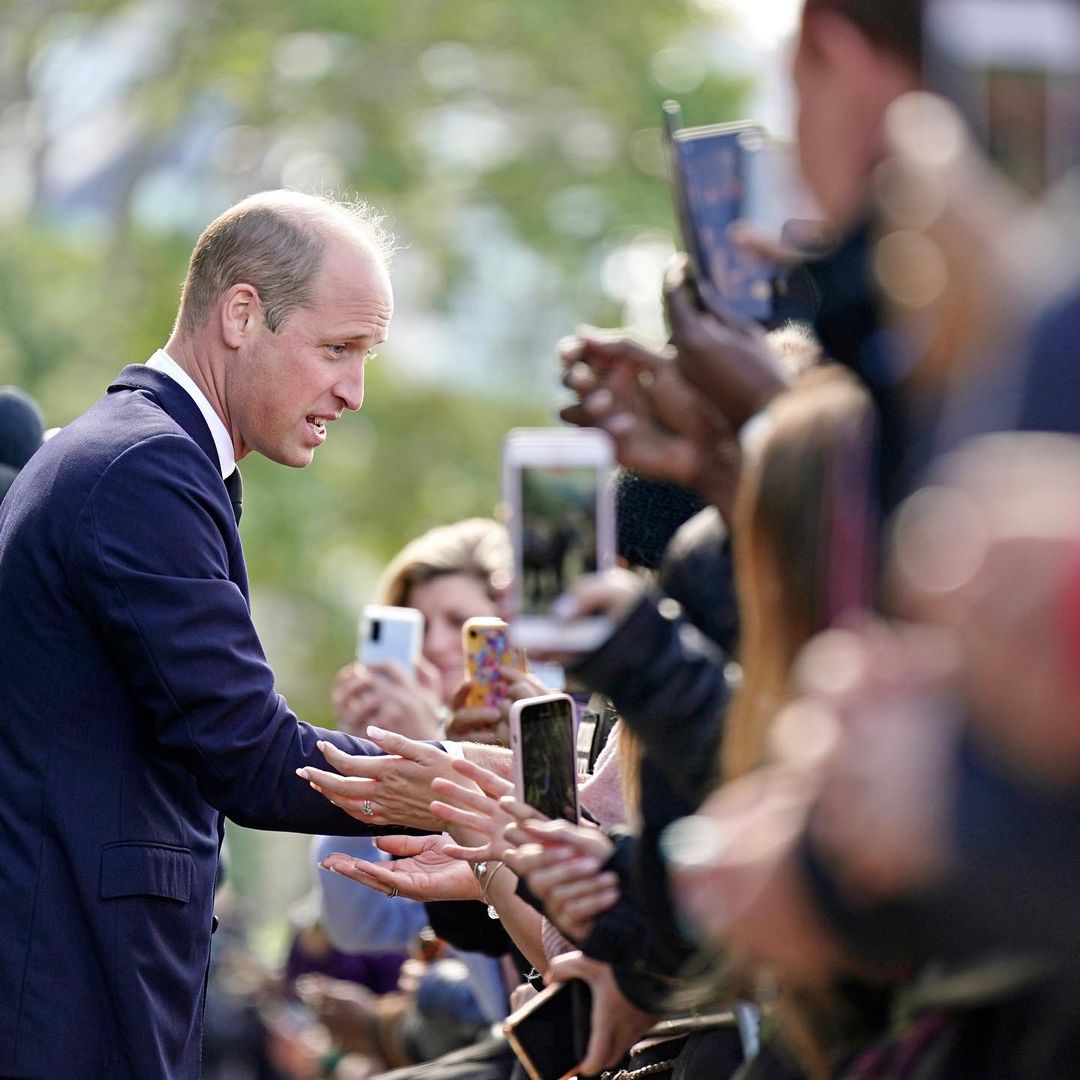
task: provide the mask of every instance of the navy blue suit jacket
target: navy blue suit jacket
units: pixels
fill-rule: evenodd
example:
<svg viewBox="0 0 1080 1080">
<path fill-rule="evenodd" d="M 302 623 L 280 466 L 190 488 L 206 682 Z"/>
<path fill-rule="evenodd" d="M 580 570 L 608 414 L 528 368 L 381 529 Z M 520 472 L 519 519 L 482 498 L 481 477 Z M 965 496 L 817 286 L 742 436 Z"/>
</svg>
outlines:
<svg viewBox="0 0 1080 1080">
<path fill-rule="evenodd" d="M 373 832 L 329 804 L 293 774 L 299 765 L 326 765 L 314 743 L 322 737 L 353 753 L 379 753 L 374 745 L 300 723 L 278 693 L 250 617 L 243 551 L 209 429 L 189 395 L 167 376 L 144 366 L 128 366 L 103 399 L 47 443 L 25 468 L 0 509 L 0 1076 L 74 1080 L 191 1078 L 199 1076 L 202 1007 L 210 941 L 214 882 L 225 815 L 248 827 L 332 834 Z"/>
</svg>

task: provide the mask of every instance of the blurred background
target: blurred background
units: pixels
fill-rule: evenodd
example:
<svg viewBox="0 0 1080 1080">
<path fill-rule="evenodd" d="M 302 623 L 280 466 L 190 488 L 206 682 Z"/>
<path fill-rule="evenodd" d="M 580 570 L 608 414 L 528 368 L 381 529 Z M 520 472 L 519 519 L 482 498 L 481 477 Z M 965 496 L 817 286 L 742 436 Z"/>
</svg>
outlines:
<svg viewBox="0 0 1080 1080">
<path fill-rule="evenodd" d="M 50 426 L 61 426 L 93 403 L 123 364 L 145 360 L 167 338 L 192 244 L 206 222 L 231 203 L 254 191 L 281 186 L 362 195 L 387 213 L 401 245 L 393 270 L 397 307 L 390 340 L 371 364 L 365 408 L 336 429 L 312 466 L 300 473 L 254 458 L 245 461 L 244 535 L 256 622 L 283 693 L 304 720 L 329 723 L 328 690 L 335 670 L 354 654 L 357 616 L 389 554 L 429 526 L 492 511 L 498 495 L 500 442 L 509 425 L 552 423 L 560 396 L 553 346 L 577 324 L 631 325 L 648 339 L 662 339 L 659 276 L 675 245 L 660 137 L 660 104 L 675 96 L 689 125 L 755 116 L 781 135 L 791 128 L 782 72 L 798 0 L 619 0 L 618 5 L 560 0 L 215 0 L 8 0 L 0 5 L 0 384 L 17 384 L 38 398 Z M 311 882 L 306 837 L 264 837 L 230 828 L 234 884 L 254 907 L 269 950 L 284 910 Z"/>
</svg>

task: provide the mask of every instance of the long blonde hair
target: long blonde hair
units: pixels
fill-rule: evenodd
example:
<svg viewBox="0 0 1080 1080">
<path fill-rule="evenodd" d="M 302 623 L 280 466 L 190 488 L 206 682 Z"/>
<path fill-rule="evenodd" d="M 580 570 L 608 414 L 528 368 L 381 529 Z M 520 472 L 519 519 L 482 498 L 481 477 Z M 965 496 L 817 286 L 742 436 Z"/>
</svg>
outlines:
<svg viewBox="0 0 1080 1080">
<path fill-rule="evenodd" d="M 736 588 L 740 615 L 740 657 L 744 681 L 727 712 L 722 747 L 722 775 L 728 780 L 744 774 L 763 762 L 769 724 L 790 696 L 789 675 L 797 651 L 815 633 L 827 627 L 835 611 L 835 584 L 829 577 L 840 504 L 838 464 L 855 455 L 868 455 L 871 409 L 868 396 L 851 375 L 833 364 L 810 370 L 769 408 L 759 446 L 749 446 L 736 498 L 733 535 Z"/>
<path fill-rule="evenodd" d="M 395 606 L 406 606 L 412 591 L 417 585 L 446 574 L 463 574 L 480 580 L 494 600 L 500 576 L 507 577 L 513 564 L 509 537 L 505 527 L 491 518 L 471 518 L 433 528 L 408 543 L 390 562 L 381 576 L 376 589 L 377 603 Z"/>
</svg>

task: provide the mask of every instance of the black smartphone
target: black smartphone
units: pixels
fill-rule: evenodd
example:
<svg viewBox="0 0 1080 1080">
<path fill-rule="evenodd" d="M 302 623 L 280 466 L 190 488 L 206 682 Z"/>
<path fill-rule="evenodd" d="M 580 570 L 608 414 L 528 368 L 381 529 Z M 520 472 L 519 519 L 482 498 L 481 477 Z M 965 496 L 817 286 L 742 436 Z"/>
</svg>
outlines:
<svg viewBox="0 0 1080 1080">
<path fill-rule="evenodd" d="M 503 1030 L 512 1048 L 531 1080 L 560 1080 L 575 1075 L 578 1064 L 586 1057 L 590 1033 L 592 1000 L 590 987 L 584 981 L 575 979 L 547 987 L 504 1021 Z"/>
<path fill-rule="evenodd" d="M 579 818 L 573 700 L 567 694 L 553 694 L 518 700 L 511 705 L 509 721 L 516 793 L 518 798 L 550 819 L 562 818 L 577 823 Z"/>
</svg>

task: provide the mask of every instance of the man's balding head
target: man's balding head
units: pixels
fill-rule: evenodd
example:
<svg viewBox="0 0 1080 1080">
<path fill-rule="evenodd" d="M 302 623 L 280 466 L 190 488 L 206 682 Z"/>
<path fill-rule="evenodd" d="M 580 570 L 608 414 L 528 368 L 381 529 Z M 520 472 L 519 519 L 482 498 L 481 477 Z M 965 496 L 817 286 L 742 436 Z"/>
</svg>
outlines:
<svg viewBox="0 0 1080 1080">
<path fill-rule="evenodd" d="M 239 282 L 251 285 L 258 294 L 267 328 L 275 332 L 292 311 L 310 302 L 312 285 L 321 265 L 330 238 L 351 239 L 368 250 L 385 269 L 395 245 L 380 216 L 366 202 L 342 202 L 325 197 L 278 189 L 253 195 L 227 209 L 204 230 L 192 253 L 177 322 L 177 331 L 188 336 L 204 325 L 218 299 Z"/>
</svg>

